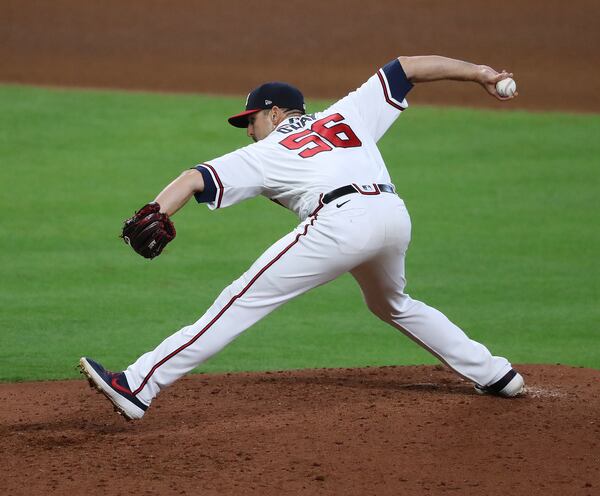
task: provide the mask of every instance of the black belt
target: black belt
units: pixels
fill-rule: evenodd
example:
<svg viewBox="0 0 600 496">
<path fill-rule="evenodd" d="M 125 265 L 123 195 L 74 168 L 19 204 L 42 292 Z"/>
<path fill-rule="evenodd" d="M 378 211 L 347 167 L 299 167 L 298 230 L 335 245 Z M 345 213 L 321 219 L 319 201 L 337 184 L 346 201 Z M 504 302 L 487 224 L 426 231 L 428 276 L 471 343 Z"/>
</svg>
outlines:
<svg viewBox="0 0 600 496">
<path fill-rule="evenodd" d="M 381 184 L 359 185 L 351 184 L 333 190 L 325 194 L 322 199 L 322 204 L 327 204 L 343 196 L 354 193 L 359 193 L 365 195 L 377 195 L 382 192 L 395 194 L 395 188 L 393 184 Z"/>
</svg>

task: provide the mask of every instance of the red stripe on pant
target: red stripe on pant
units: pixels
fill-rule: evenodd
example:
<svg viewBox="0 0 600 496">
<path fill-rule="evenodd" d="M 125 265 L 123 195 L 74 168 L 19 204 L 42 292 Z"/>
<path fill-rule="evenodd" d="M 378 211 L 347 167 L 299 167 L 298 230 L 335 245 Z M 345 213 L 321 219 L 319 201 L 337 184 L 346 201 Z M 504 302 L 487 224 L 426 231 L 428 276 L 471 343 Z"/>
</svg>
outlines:
<svg viewBox="0 0 600 496">
<path fill-rule="evenodd" d="M 287 246 L 272 260 L 255 275 L 249 283 L 245 286 L 241 292 L 234 296 L 212 320 L 197 334 L 189 341 L 168 355 L 159 362 L 153 366 L 149 373 L 145 377 L 140 385 L 132 394 L 137 395 L 145 386 L 151 377 L 158 368 L 176 355 L 191 345 L 201 337 L 233 304 L 239 298 L 244 295 L 247 291 L 265 271 L 277 261 L 298 242 L 301 236 L 305 236 L 308 232 L 308 228 L 312 226 L 317 217 L 317 213 L 324 204 L 320 204 L 311 216 L 315 217 L 306 225 L 303 233 L 299 233 L 294 240 Z"/>
</svg>

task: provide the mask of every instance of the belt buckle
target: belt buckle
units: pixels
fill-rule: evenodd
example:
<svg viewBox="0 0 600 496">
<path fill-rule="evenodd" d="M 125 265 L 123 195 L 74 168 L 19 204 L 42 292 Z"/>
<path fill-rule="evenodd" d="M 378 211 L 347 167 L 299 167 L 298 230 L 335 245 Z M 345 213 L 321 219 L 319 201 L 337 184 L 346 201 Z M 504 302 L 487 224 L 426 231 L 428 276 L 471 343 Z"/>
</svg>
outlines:
<svg viewBox="0 0 600 496">
<path fill-rule="evenodd" d="M 373 183 L 372 184 L 360 185 L 355 184 L 357 183 L 352 183 L 352 185 L 356 190 L 359 193 L 363 195 L 379 195 L 381 191 L 380 190 L 377 184 Z"/>
</svg>

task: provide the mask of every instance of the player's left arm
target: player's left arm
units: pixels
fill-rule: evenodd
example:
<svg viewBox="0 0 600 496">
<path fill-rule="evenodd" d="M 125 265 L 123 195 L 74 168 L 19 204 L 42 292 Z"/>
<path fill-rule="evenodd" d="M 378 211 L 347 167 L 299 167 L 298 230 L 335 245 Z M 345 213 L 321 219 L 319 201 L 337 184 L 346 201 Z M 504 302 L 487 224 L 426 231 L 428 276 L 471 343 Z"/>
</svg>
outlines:
<svg viewBox="0 0 600 496">
<path fill-rule="evenodd" d="M 188 202 L 192 195 L 201 193 L 205 188 L 205 183 L 202 174 L 194 168 L 184 172 L 162 190 L 153 202 L 146 204 L 131 217 L 124 222 L 121 236 L 126 244 L 130 245 L 136 252 L 145 258 L 152 259 L 160 255 L 165 247 L 176 237 L 175 226 L 169 218 Z"/>
<path fill-rule="evenodd" d="M 510 100 L 519 93 L 516 93 L 512 96 L 501 96 L 496 89 L 496 82 L 513 76 L 513 74 L 505 71 L 498 72 L 486 65 L 479 65 L 468 62 L 436 55 L 428 55 L 426 56 L 402 56 L 398 58 L 407 77 L 412 83 L 416 83 L 443 80 L 471 81 L 478 83 L 485 88 L 488 93 L 500 100 Z"/>
<path fill-rule="evenodd" d="M 160 212 L 172 216 L 188 202 L 193 195 L 204 191 L 204 182 L 203 175 L 196 169 L 190 169 L 185 171 L 178 177 L 165 187 L 159 194 L 154 201 L 160 205 Z"/>
</svg>

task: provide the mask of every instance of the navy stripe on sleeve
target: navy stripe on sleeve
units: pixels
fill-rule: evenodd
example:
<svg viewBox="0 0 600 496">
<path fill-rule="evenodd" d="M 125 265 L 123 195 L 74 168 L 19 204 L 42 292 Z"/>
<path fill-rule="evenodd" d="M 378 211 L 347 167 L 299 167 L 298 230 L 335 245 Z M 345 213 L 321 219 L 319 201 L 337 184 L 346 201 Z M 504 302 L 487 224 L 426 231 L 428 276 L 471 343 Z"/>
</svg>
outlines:
<svg viewBox="0 0 600 496">
<path fill-rule="evenodd" d="M 204 165 L 198 165 L 194 168 L 202 174 L 204 182 L 204 191 L 195 193 L 194 196 L 198 203 L 207 203 L 212 202 L 216 199 L 217 188 L 210 172 Z"/>
<path fill-rule="evenodd" d="M 408 79 L 398 59 L 394 59 L 383 67 L 382 70 L 388 83 L 392 99 L 399 103 L 401 103 L 412 88 L 413 84 Z"/>
</svg>

